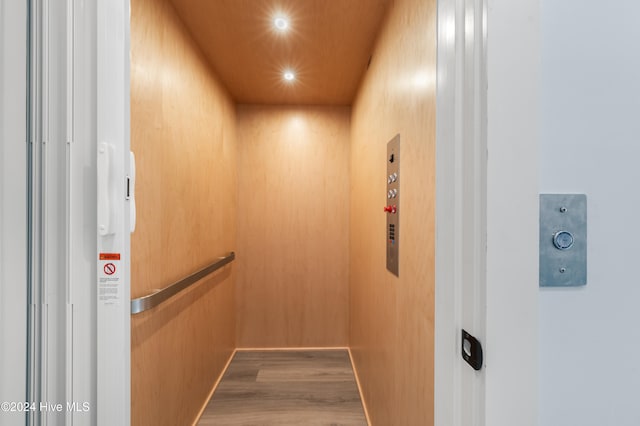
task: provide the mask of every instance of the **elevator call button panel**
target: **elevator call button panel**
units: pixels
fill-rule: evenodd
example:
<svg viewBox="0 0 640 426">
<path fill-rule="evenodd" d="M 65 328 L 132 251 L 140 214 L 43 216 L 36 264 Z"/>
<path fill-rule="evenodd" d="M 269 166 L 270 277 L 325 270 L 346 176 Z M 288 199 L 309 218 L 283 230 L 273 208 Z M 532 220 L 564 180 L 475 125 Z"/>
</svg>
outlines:
<svg viewBox="0 0 640 426">
<path fill-rule="evenodd" d="M 386 215 L 386 265 L 388 270 L 395 275 L 399 277 L 399 234 L 400 196 L 400 135 L 398 134 L 387 143 L 387 155 L 386 159 L 387 165 L 387 187 L 384 211 Z"/>
<path fill-rule="evenodd" d="M 539 278 L 541 287 L 563 287 L 584 286 L 587 282 L 587 199 L 585 194 L 540 194 L 540 233 Z"/>
</svg>

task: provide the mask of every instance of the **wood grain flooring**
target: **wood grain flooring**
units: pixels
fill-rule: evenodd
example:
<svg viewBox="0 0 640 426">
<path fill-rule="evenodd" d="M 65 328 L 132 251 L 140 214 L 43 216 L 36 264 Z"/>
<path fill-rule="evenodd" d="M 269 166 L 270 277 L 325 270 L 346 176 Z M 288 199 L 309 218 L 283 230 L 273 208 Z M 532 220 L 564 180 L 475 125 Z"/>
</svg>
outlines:
<svg viewBox="0 0 640 426">
<path fill-rule="evenodd" d="M 347 350 L 285 350 L 281 351 L 238 351 L 235 355 L 199 422 L 199 426 L 214 425 L 367 425 L 357 386 Z"/>
</svg>

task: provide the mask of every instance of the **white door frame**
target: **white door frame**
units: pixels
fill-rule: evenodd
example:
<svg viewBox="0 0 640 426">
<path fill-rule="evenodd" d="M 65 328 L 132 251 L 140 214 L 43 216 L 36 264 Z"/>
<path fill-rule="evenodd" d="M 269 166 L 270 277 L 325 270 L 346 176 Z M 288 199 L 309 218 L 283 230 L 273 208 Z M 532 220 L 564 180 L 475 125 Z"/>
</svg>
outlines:
<svg viewBox="0 0 640 426">
<path fill-rule="evenodd" d="M 130 104 L 129 91 L 130 43 L 129 0 L 97 0 L 97 81 L 97 147 L 98 175 L 97 190 L 98 222 L 96 232 L 98 242 L 96 255 L 97 267 L 97 418 L 98 426 L 130 425 L 130 388 L 130 222 L 130 201 L 126 194 L 126 177 L 131 169 L 130 158 Z"/>
<path fill-rule="evenodd" d="M 27 138 L 26 134 L 27 116 L 26 112 L 27 82 L 27 3 L 7 0 L 0 0 L 0 92 L 3 96 L 0 100 L 0 346 L 0 403 L 24 401 L 27 390 L 26 382 L 27 364 L 27 236 Z M 25 425 L 25 412 L 5 411 L 5 406 L 0 413 L 0 423 L 8 426 Z"/>
<path fill-rule="evenodd" d="M 436 317 L 435 344 L 435 426 L 492 426 L 537 426 L 538 224 L 537 139 L 538 116 L 539 16 L 537 0 L 438 0 L 438 74 L 436 164 Z M 461 358 L 460 330 L 471 326 L 484 348 L 484 369 L 474 376 Z"/>
<path fill-rule="evenodd" d="M 487 100 L 487 287 L 486 291 L 487 321 L 486 425 L 494 426 L 538 426 L 538 352 L 539 234 L 538 137 L 539 128 L 540 14 L 538 0 L 487 0 L 487 81 L 488 85 Z"/>
<path fill-rule="evenodd" d="M 470 0 L 439 0 L 438 5 L 438 37 L 436 167 L 436 305 L 435 356 L 435 424 L 439 426 L 485 426 L 485 368 L 476 372 L 461 358 L 461 330 L 465 329 L 480 341 L 486 349 L 486 209 L 487 195 L 486 174 L 487 170 L 486 151 L 486 71 L 485 2 Z"/>
</svg>

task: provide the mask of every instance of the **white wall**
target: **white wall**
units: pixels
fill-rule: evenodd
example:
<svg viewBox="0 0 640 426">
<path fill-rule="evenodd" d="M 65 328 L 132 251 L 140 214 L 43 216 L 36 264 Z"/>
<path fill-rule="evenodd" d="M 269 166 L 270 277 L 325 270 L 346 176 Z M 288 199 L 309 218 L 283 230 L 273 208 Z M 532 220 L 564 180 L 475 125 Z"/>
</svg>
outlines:
<svg viewBox="0 0 640 426">
<path fill-rule="evenodd" d="M 539 311 L 540 393 L 540 426 L 640 426 L 640 412 L 637 408 L 640 395 L 640 318 L 640 276 L 637 269 L 640 256 L 640 27 L 640 3 L 636 0 L 613 0 L 606 2 L 591 0 L 541 0 L 541 72 L 540 193 L 586 193 L 588 198 L 588 282 L 586 287 L 570 289 L 541 289 Z"/>
</svg>

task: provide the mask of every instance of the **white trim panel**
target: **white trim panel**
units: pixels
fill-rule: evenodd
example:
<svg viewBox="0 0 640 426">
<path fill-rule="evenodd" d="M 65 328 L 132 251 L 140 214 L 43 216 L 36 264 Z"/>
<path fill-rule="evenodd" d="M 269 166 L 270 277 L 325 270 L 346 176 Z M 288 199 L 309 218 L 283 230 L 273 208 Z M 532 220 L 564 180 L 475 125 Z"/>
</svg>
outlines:
<svg viewBox="0 0 640 426">
<path fill-rule="evenodd" d="M 488 104 L 487 235 L 487 336 L 486 367 L 486 424 L 492 426 L 537 426 L 538 382 L 538 185 L 539 65 L 539 5 L 537 1 L 488 0 L 488 53 L 487 58 Z"/>
<path fill-rule="evenodd" d="M 113 147 L 109 173 L 109 190 L 112 195 L 110 209 L 113 213 L 109 227 L 110 233 L 101 232 L 98 225 L 93 233 L 98 236 L 97 259 L 97 374 L 97 425 L 102 426 L 120 425 L 125 426 L 130 424 L 130 310 L 129 217 L 130 209 L 125 197 L 125 177 L 128 173 L 130 153 L 129 145 L 129 0 L 97 0 L 97 136 L 96 145 L 107 144 Z M 117 254 L 120 258 L 110 257 L 105 260 L 98 260 L 101 253 Z"/>
</svg>

